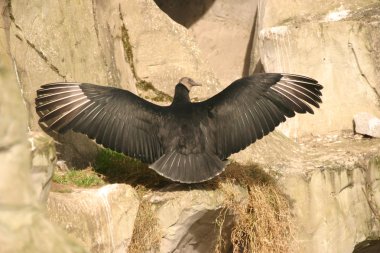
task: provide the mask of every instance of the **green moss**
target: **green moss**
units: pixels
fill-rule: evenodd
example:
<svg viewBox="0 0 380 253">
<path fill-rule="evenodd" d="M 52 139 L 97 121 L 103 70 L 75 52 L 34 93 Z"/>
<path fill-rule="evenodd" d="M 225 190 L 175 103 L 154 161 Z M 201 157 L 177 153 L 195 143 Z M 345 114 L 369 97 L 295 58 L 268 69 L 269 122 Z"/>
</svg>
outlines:
<svg viewBox="0 0 380 253">
<path fill-rule="evenodd" d="M 149 187 L 157 187 L 167 183 L 168 181 L 156 173 L 152 170 L 148 168 L 148 165 L 138 160 L 113 151 L 109 149 L 102 149 L 99 153 L 96 159 L 94 168 L 97 173 L 103 174 L 108 182 L 113 183 L 127 183 L 133 185 L 133 186 L 142 185 Z"/>
<path fill-rule="evenodd" d="M 136 87 L 140 90 L 145 91 L 152 91 L 156 95 L 150 99 L 157 102 L 168 102 L 172 101 L 172 97 L 165 93 L 156 89 L 151 83 L 140 79 L 137 75 L 134 64 L 134 58 L 133 54 L 132 45 L 131 46 L 128 30 L 124 24 L 124 22 L 121 28 L 121 37 L 123 45 L 125 57 L 126 62 L 127 61 L 131 68 L 133 75 L 137 81 Z M 120 18 L 123 22 L 123 17 L 121 12 L 119 12 L 120 16 Z"/>
<path fill-rule="evenodd" d="M 144 80 L 141 80 L 137 82 L 136 87 L 141 90 L 146 91 L 152 90 L 156 90 L 154 86 L 152 85 L 153 84 Z"/>
<path fill-rule="evenodd" d="M 134 73 L 133 57 L 133 53 L 131 44 L 130 43 L 128 31 L 124 24 L 123 24 L 121 28 L 121 37 L 123 44 L 125 55 L 126 61 L 130 64 L 132 68 Z"/>
<path fill-rule="evenodd" d="M 9 16 L 12 22 L 15 22 L 15 19 L 13 13 L 12 4 L 11 0 L 8 0 L 7 6 L 6 7 L 8 8 Z"/>
<path fill-rule="evenodd" d="M 100 176 L 92 170 L 88 169 L 84 169 L 86 170 L 71 170 L 66 173 L 62 174 L 55 174 L 53 178 L 53 182 L 66 185 L 74 185 L 80 187 L 92 187 L 102 185 L 104 184 L 104 182 Z"/>
<path fill-rule="evenodd" d="M 95 168 L 97 172 L 102 173 L 108 173 L 112 170 L 118 169 L 119 170 L 124 170 L 125 167 L 136 169 L 141 169 L 145 167 L 146 167 L 146 165 L 136 159 L 128 157 L 123 154 L 113 151 L 109 149 L 101 149 L 96 159 Z"/>
<path fill-rule="evenodd" d="M 129 36 L 128 30 L 124 24 L 124 22 L 121 28 L 121 37 L 123 45 L 124 51 L 125 60 L 128 62 L 131 68 L 133 74 L 136 79 L 138 79 L 136 73 L 133 59 L 134 59 L 132 47 Z M 121 13 L 120 11 L 120 19 L 123 20 Z"/>
<path fill-rule="evenodd" d="M 165 93 L 158 91 L 158 94 L 157 92 L 156 97 L 153 97 L 152 100 L 158 102 L 170 102 L 172 101 L 172 97 L 168 95 Z"/>
<path fill-rule="evenodd" d="M 377 156 L 373 158 L 375 164 L 379 169 L 380 167 L 380 156 Z"/>
<path fill-rule="evenodd" d="M 151 91 L 153 92 L 155 96 L 150 98 L 152 100 L 158 102 L 170 102 L 172 101 L 172 97 L 165 93 L 156 89 L 153 85 L 153 84 L 144 80 L 138 80 L 136 87 L 141 91 Z"/>
</svg>

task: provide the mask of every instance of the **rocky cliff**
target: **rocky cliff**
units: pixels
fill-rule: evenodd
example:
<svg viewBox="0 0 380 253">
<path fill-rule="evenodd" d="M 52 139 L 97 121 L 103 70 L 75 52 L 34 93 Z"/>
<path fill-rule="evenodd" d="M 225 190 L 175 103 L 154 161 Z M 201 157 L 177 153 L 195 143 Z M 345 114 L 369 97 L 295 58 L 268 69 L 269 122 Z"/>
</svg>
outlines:
<svg viewBox="0 0 380 253">
<path fill-rule="evenodd" d="M 84 1 L 6 1 L 0 2 L 0 81 L 4 90 L 1 94 L 0 154 L 2 158 L 0 184 L 0 222 L 6 229 L 0 231 L 0 242 L 6 252 L 49 252 L 54 246 L 54 252 L 137 252 L 227 252 L 243 250 L 250 252 L 350 252 L 359 241 L 379 237 L 380 191 L 377 181 L 380 168 L 379 140 L 355 136 L 352 131 L 352 117 L 361 110 L 379 116 L 380 68 L 379 2 L 375 0 L 313 1 L 233 0 L 185 1 L 140 0 Z M 69 167 L 83 168 L 94 163 L 99 147 L 82 135 L 71 133 L 61 136 L 49 133 L 53 139 L 42 134 L 34 109 L 35 92 L 41 84 L 59 81 L 79 81 L 125 88 L 157 103 L 166 104 L 170 102 L 174 86 L 182 76 L 190 76 L 205 85 L 192 93 L 193 100 L 201 100 L 211 96 L 239 77 L 260 71 L 296 73 L 311 76 L 324 85 L 322 108 L 313 115 L 298 116 L 281 125 L 279 130 L 231 157 L 233 162 L 222 176 L 208 183 L 189 187 L 165 182 L 152 183 L 154 176 L 138 180 L 108 180 L 112 184 L 89 189 L 73 187 L 49 190 L 58 150 L 58 159 L 66 161 Z"/>
<path fill-rule="evenodd" d="M 40 142 L 38 137 L 31 142 L 28 141 L 27 114 L 21 87 L 15 73 L 14 63 L 9 50 L 9 19 L 3 16 L 0 20 L 0 63 L 0 82 L 2 90 L 0 97 L 0 110 L 1 114 L 0 131 L 0 157 L 1 161 L 0 170 L 1 174 L 0 181 L 0 235 L 1 253 L 24 252 L 87 252 L 79 244 L 73 240 L 61 229 L 51 223 L 46 217 L 39 203 L 43 202 L 47 197 L 48 188 L 46 184 L 51 176 L 56 157 L 53 143 Z M 0 2 L 0 8 L 4 16 L 8 14 L 4 2 Z"/>
</svg>

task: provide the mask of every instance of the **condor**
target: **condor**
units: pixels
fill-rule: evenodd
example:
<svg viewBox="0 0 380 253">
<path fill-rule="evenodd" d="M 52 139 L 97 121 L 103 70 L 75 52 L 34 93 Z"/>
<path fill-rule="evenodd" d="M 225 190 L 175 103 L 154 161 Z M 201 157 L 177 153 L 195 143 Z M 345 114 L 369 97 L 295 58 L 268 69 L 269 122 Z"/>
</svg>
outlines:
<svg viewBox="0 0 380 253">
<path fill-rule="evenodd" d="M 254 75 L 236 80 L 225 89 L 211 98 L 201 102 L 191 102 L 189 95 L 191 88 L 200 85 L 188 77 L 181 78 L 175 89 L 175 94 L 172 104 L 168 106 L 160 106 L 147 101 L 126 90 L 85 83 L 55 83 L 43 85 L 37 92 L 36 110 L 40 118 L 40 123 L 52 130 L 62 134 L 70 130 L 84 134 L 103 146 L 150 164 L 150 168 L 166 178 L 184 183 L 195 183 L 208 180 L 220 174 L 225 168 L 226 160 L 230 155 L 239 151 L 271 132 L 282 122 L 298 113 L 313 113 L 311 106 L 319 107 L 322 86 L 315 80 L 304 76 L 288 74 L 264 73 Z"/>
</svg>

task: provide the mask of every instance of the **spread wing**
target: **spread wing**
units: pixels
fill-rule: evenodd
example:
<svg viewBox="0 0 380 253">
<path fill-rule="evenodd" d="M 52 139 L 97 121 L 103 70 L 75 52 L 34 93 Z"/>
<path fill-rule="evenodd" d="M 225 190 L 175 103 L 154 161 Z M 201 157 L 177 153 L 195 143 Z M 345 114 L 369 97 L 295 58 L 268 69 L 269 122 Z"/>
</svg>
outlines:
<svg viewBox="0 0 380 253">
<path fill-rule="evenodd" d="M 319 108 L 322 86 L 316 80 L 303 76 L 287 74 L 273 74 L 266 73 L 255 75 L 237 80 L 221 92 L 208 100 L 198 103 L 198 105 L 208 110 L 209 117 L 215 127 L 213 139 L 215 139 L 218 156 L 222 159 L 226 158 L 230 155 L 239 151 L 274 130 L 275 127 L 286 120 L 286 117 L 293 117 L 296 113 L 313 113 L 312 105 Z"/>
<path fill-rule="evenodd" d="M 84 83 L 54 83 L 44 85 L 37 91 L 36 106 L 36 110 L 40 118 L 39 122 L 54 131 L 61 133 L 71 130 L 85 134 L 89 137 L 105 147 L 124 153 L 132 157 L 138 158 L 145 162 L 151 163 L 159 158 L 163 153 L 162 147 L 158 138 L 158 131 L 161 113 L 165 108 L 154 104 L 153 104 L 139 97 L 128 91 L 120 89 Z"/>
</svg>

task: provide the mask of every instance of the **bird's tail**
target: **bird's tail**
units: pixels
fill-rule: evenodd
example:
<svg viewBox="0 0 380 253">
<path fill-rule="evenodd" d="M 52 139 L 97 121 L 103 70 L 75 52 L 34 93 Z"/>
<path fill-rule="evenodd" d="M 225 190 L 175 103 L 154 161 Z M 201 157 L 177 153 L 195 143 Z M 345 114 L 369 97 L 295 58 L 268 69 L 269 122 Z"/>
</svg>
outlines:
<svg viewBox="0 0 380 253">
<path fill-rule="evenodd" d="M 150 168 L 154 170 L 159 174 L 174 181 L 178 181 L 182 183 L 197 183 L 201 182 L 206 181 L 220 174 L 225 168 L 226 162 L 222 161 L 215 155 L 207 153 L 191 154 L 184 155 L 174 150 L 162 156 L 154 163 L 150 165 Z"/>
</svg>

